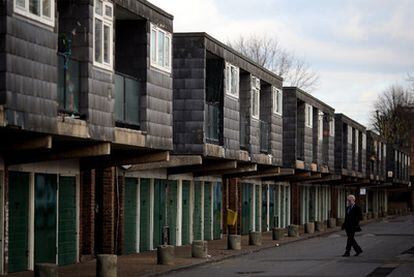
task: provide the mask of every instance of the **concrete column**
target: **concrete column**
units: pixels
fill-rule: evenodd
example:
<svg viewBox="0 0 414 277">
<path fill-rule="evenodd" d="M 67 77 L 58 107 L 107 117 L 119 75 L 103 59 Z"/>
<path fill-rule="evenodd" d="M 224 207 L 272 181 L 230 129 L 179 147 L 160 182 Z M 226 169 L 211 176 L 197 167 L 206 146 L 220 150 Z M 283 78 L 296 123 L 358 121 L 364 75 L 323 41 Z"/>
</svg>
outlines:
<svg viewBox="0 0 414 277">
<path fill-rule="evenodd" d="M 117 257 L 116 255 L 104 254 L 100 254 L 102 255 L 97 255 L 96 270 L 96 276 L 99 277 L 116 277 L 117 275 Z"/>
<path fill-rule="evenodd" d="M 192 242 L 192 247 L 191 254 L 192 252 L 192 257 L 197 258 L 206 258 L 208 254 L 207 242 L 206 241 L 196 240 Z"/>
<path fill-rule="evenodd" d="M 57 265 L 49 263 L 38 263 L 40 264 L 36 264 L 34 268 L 35 277 L 58 277 L 58 269 Z"/>
<path fill-rule="evenodd" d="M 249 245 L 260 246 L 262 243 L 261 232 L 259 231 L 255 232 L 249 232 Z"/>
<path fill-rule="evenodd" d="M 174 246 L 170 245 L 162 245 L 157 247 L 157 264 L 166 265 L 174 265 L 175 253 L 174 248 L 175 250 Z"/>
</svg>

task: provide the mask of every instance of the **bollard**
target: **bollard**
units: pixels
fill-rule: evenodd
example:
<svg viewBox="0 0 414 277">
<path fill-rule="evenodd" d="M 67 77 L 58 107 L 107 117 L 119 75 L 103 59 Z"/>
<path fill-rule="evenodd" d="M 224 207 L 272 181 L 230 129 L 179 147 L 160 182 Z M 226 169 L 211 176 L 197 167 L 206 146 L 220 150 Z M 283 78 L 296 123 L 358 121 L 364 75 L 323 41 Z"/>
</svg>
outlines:
<svg viewBox="0 0 414 277">
<path fill-rule="evenodd" d="M 376 212 L 373 213 L 373 218 L 376 219 L 380 218 L 379 217 L 378 213 Z"/>
<path fill-rule="evenodd" d="M 104 254 L 99 254 L 98 256 L 97 254 L 96 271 L 96 276 L 99 277 L 116 277 L 117 275 L 117 257 L 116 255 Z"/>
<path fill-rule="evenodd" d="M 344 222 L 344 218 L 337 218 L 336 224 L 337 226 L 342 227 L 342 226 Z"/>
<path fill-rule="evenodd" d="M 272 239 L 275 240 L 282 240 L 284 237 L 285 233 L 285 229 L 283 228 L 273 228 L 272 231 Z"/>
<path fill-rule="evenodd" d="M 162 245 L 157 247 L 157 264 L 164 265 L 174 265 L 174 261 L 175 255 L 174 246 L 170 245 Z"/>
<path fill-rule="evenodd" d="M 329 218 L 328 221 L 328 228 L 335 228 L 336 226 L 336 218 Z"/>
<path fill-rule="evenodd" d="M 291 237 L 299 237 L 299 226 L 297 225 L 289 225 L 288 228 L 288 236 Z"/>
<path fill-rule="evenodd" d="M 228 249 L 231 250 L 241 250 L 241 236 L 239 235 L 229 235 L 228 242 Z"/>
<path fill-rule="evenodd" d="M 321 232 L 325 230 L 324 222 L 322 221 L 315 221 L 315 230 Z"/>
<path fill-rule="evenodd" d="M 56 264 L 46 263 L 39 263 L 35 265 L 35 277 L 58 277 L 58 268 Z"/>
<path fill-rule="evenodd" d="M 367 221 L 368 217 L 367 213 L 363 213 L 362 217 L 362 221 Z"/>
<path fill-rule="evenodd" d="M 262 245 L 261 232 L 255 232 L 251 231 L 250 233 L 249 231 L 249 245 L 259 246 Z"/>
<path fill-rule="evenodd" d="M 305 223 L 305 232 L 311 234 L 313 234 L 315 231 L 315 226 L 314 222 L 309 222 Z"/>
<path fill-rule="evenodd" d="M 193 241 L 191 250 L 192 256 L 192 257 L 197 258 L 207 258 L 208 252 L 207 242 L 205 241 L 200 240 L 196 240 L 194 241 Z"/>
</svg>

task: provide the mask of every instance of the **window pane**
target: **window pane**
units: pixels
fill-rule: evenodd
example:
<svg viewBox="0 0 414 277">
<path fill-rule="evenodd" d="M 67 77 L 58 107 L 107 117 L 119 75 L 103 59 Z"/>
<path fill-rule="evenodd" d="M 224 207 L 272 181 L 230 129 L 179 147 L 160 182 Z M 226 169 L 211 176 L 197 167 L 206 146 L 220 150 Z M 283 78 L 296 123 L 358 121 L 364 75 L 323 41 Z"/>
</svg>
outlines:
<svg viewBox="0 0 414 277">
<path fill-rule="evenodd" d="M 165 38 L 163 33 L 162 32 L 158 32 L 158 46 L 157 44 L 158 50 L 158 65 L 163 66 L 164 66 L 164 38 Z"/>
<path fill-rule="evenodd" d="M 282 111 L 282 104 L 283 106 L 282 101 L 282 94 L 281 92 L 277 92 L 278 99 L 277 104 L 278 102 L 278 113 L 280 113 L 281 115 Z"/>
<path fill-rule="evenodd" d="M 164 49 L 165 53 L 164 52 L 165 57 L 165 61 L 164 65 L 169 68 L 170 66 L 170 38 L 166 36 L 165 37 L 165 45 Z"/>
<path fill-rule="evenodd" d="M 66 110 L 77 113 L 79 112 L 79 99 L 80 77 L 80 66 L 78 61 L 73 60 L 69 60 L 68 65 L 68 67 L 66 75 Z"/>
<path fill-rule="evenodd" d="M 104 25 L 104 62 L 109 64 L 111 60 L 110 43 L 111 43 L 110 32 L 110 26 Z"/>
<path fill-rule="evenodd" d="M 41 16 L 40 15 L 40 0 L 29 0 L 29 9 L 30 13 L 37 15 Z"/>
<path fill-rule="evenodd" d="M 237 96 L 238 94 L 237 87 L 238 89 L 238 72 L 237 68 L 233 67 L 231 69 L 231 92 L 232 94 Z"/>
<path fill-rule="evenodd" d="M 112 7 L 108 5 L 105 5 L 105 16 L 110 17 L 112 17 Z"/>
<path fill-rule="evenodd" d="M 98 19 L 95 19 L 95 29 L 94 33 L 95 37 L 95 61 L 98 62 L 102 63 L 102 21 Z"/>
<path fill-rule="evenodd" d="M 64 68 L 65 64 L 64 60 L 65 60 L 63 56 L 58 56 L 58 83 L 57 87 L 58 105 L 60 110 L 64 110 L 64 96 L 65 76 L 65 70 Z"/>
<path fill-rule="evenodd" d="M 156 32 L 155 30 L 151 30 L 151 43 L 150 48 L 151 46 L 150 51 L 151 61 L 154 63 L 156 63 Z"/>
<path fill-rule="evenodd" d="M 96 0 L 95 3 L 95 13 L 99 15 L 102 15 L 103 9 L 103 2 L 100 0 Z"/>
<path fill-rule="evenodd" d="M 124 79 L 121 75 L 115 74 L 115 120 L 118 121 L 124 121 Z"/>
<path fill-rule="evenodd" d="M 25 8 L 25 6 L 26 0 L 16 0 L 16 4 L 18 7 Z"/>
<path fill-rule="evenodd" d="M 138 82 L 135 80 L 131 78 L 125 78 L 125 110 L 126 122 L 131 123 L 129 124 L 139 125 L 139 91 Z"/>
<path fill-rule="evenodd" d="M 50 18 L 51 16 L 51 0 L 43 0 L 42 7 L 42 12 L 43 16 Z"/>
</svg>

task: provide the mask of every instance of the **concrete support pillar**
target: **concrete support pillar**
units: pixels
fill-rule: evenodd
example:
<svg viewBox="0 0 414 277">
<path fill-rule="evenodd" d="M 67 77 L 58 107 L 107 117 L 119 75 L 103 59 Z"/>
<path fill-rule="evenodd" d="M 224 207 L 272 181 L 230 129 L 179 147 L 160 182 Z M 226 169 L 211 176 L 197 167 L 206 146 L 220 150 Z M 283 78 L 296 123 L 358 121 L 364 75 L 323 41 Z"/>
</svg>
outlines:
<svg viewBox="0 0 414 277">
<path fill-rule="evenodd" d="M 262 245 L 262 241 L 261 232 L 250 232 L 249 235 L 249 245 L 259 246 Z"/>
<path fill-rule="evenodd" d="M 317 231 L 321 232 L 325 230 L 324 222 L 322 221 L 316 221 L 315 223 L 315 227 L 316 231 Z"/>
<path fill-rule="evenodd" d="M 308 222 L 306 223 L 305 224 L 305 232 L 311 234 L 315 232 L 315 226 L 314 222 Z"/>
<path fill-rule="evenodd" d="M 100 254 L 102 255 L 97 255 L 96 270 L 96 276 L 99 277 L 116 277 L 117 275 L 117 257 L 116 255 L 104 254 Z"/>
<path fill-rule="evenodd" d="M 58 268 L 56 264 L 46 263 L 40 263 L 35 265 L 35 277 L 58 277 Z"/>
<path fill-rule="evenodd" d="M 299 237 L 299 226 L 297 225 L 289 225 L 288 228 L 288 236 L 291 237 Z"/>
<path fill-rule="evenodd" d="M 157 264 L 164 265 L 174 265 L 175 253 L 174 249 L 175 250 L 174 246 L 170 245 L 162 245 L 157 247 Z"/>
<path fill-rule="evenodd" d="M 328 228 L 335 228 L 336 226 L 336 218 L 329 218 L 328 221 Z"/>
<path fill-rule="evenodd" d="M 191 249 L 192 257 L 195 258 L 206 258 L 208 254 L 208 250 L 207 243 L 206 241 L 198 240 L 194 240 L 192 244 L 192 251 Z"/>
<path fill-rule="evenodd" d="M 280 240 L 284 238 L 285 233 L 285 229 L 283 228 L 273 228 L 272 231 L 272 239 L 275 240 Z"/>
<path fill-rule="evenodd" d="M 231 250 L 241 250 L 241 236 L 239 235 L 234 235 L 230 234 L 228 240 L 228 249 Z"/>
</svg>

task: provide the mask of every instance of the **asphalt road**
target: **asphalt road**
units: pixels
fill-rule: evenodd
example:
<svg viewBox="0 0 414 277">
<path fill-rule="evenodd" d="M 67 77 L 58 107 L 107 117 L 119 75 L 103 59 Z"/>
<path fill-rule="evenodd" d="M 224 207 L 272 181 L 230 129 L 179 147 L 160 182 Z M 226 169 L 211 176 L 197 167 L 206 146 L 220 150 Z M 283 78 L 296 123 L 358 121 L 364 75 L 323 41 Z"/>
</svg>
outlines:
<svg viewBox="0 0 414 277">
<path fill-rule="evenodd" d="M 363 231 L 357 235 L 356 239 L 365 252 L 358 257 L 342 257 L 345 248 L 346 238 L 344 232 L 340 232 L 321 237 L 300 241 L 217 263 L 205 265 L 175 272 L 168 274 L 170 276 L 185 276 L 198 277 L 207 276 L 212 277 L 227 276 L 349 276 L 398 276 L 409 277 L 414 276 L 414 216 L 410 215 L 385 221 L 372 223 L 363 226 Z"/>
</svg>

